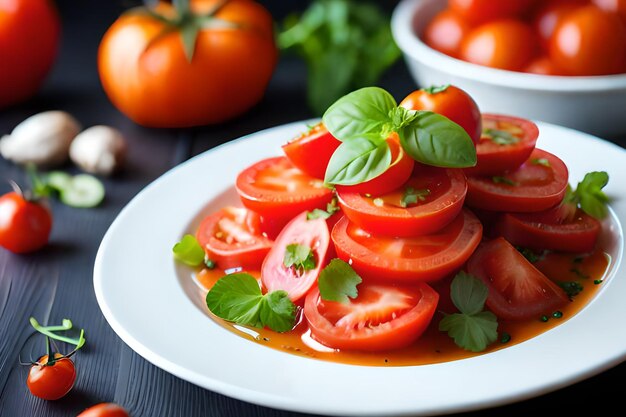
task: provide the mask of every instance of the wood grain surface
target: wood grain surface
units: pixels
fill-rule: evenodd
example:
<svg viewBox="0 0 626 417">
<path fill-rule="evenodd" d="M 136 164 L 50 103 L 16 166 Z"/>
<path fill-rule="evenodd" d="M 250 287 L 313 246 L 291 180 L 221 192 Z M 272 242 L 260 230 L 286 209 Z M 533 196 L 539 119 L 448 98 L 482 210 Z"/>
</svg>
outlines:
<svg viewBox="0 0 626 417">
<path fill-rule="evenodd" d="M 36 254 L 17 256 L 0 248 L 0 417 L 69 417 L 98 402 L 115 402 L 126 407 L 133 417 L 257 416 L 262 417 L 287 417 L 303 415 L 249 404 L 205 390 L 175 377 L 150 364 L 125 345 L 107 324 L 98 307 L 92 285 L 93 263 L 102 237 L 120 210 L 144 187 L 169 169 L 190 157 L 224 142 L 255 131 L 312 116 L 305 104 L 305 70 L 302 63 L 283 57 L 262 103 L 239 119 L 219 126 L 180 131 L 145 129 L 132 123 L 113 108 L 101 91 L 95 67 L 95 52 L 101 35 L 125 6 L 125 2 L 106 0 L 63 0 L 58 2 L 64 19 L 64 34 L 62 50 L 53 72 L 40 94 L 29 103 L 0 112 L 0 134 L 7 133 L 25 117 L 42 110 L 59 109 L 70 111 L 85 126 L 108 124 L 121 129 L 129 141 L 129 157 L 124 171 L 105 181 L 107 195 L 103 206 L 93 209 L 75 209 L 53 202 L 54 224 L 50 245 Z M 27 321 L 31 315 L 43 323 L 56 323 L 67 317 L 86 330 L 88 343 L 75 357 L 78 375 L 74 389 L 63 399 L 52 403 L 31 396 L 25 384 L 28 369 L 18 361 L 34 359 L 44 351 L 43 338 L 31 336 L 33 332 Z M 626 365 L 622 364 L 597 376 L 550 394 L 515 404 L 468 414 L 472 416 L 520 416 L 540 412 L 574 412 L 590 404 L 596 413 L 607 412 L 617 406 L 622 410 L 626 375 Z M 382 85 L 400 99 L 415 87 L 403 63 L 399 63 L 383 80 Z M 0 194 L 9 191 L 7 178 L 25 183 L 24 170 L 0 159 Z M 265 1 L 268 8 L 286 9 L 284 1 Z M 625 147 L 626 138 L 612 138 L 617 143 Z M 501 383 L 511 377 L 503 368 Z M 76 170 L 69 164 L 66 169 L 71 172 Z M 625 332 L 626 327 L 614 331 Z"/>
</svg>

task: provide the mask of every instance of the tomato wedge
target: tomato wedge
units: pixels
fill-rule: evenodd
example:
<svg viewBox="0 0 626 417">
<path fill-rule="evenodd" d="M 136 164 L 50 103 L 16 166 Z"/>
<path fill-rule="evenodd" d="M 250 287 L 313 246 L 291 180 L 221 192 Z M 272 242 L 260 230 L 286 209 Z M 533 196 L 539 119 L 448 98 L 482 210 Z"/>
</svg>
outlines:
<svg viewBox="0 0 626 417">
<path fill-rule="evenodd" d="M 312 337 L 324 345 L 338 349 L 373 351 L 389 350 L 405 347 L 419 338 L 429 324 L 435 312 L 439 295 L 425 283 L 416 283 L 409 287 L 361 283 L 358 287 L 358 297 L 346 304 L 322 300 L 316 286 L 305 299 L 304 314 L 309 324 Z"/>
<path fill-rule="evenodd" d="M 534 149 L 539 133 L 538 127 L 532 121 L 516 117 L 490 114 L 482 114 L 483 134 L 476 146 L 477 158 L 477 166 L 465 169 L 466 173 L 473 176 L 484 175 L 496 175 L 516 169 L 528 159 Z"/>
<path fill-rule="evenodd" d="M 347 187 L 343 188 L 337 187 L 338 201 L 345 215 L 356 225 L 374 234 L 387 236 L 402 237 L 411 237 L 428 234 L 437 231 L 446 225 L 456 217 L 462 208 L 467 190 L 467 184 L 463 171 L 458 169 L 447 169 L 431 167 L 416 163 L 412 176 L 402 187 L 376 198 L 352 191 Z M 415 201 L 403 205 L 403 198 L 406 192 L 412 190 L 416 195 Z"/>
<path fill-rule="evenodd" d="M 466 203 L 471 207 L 487 210 L 513 212 L 534 212 L 546 210 L 560 203 L 563 199 L 568 183 L 568 171 L 566 165 L 556 156 L 540 149 L 535 149 L 528 160 L 516 170 L 502 176 L 469 176 Z"/>
<path fill-rule="evenodd" d="M 385 237 L 371 234 L 351 222 L 345 217 L 336 224 L 332 232 L 332 237 L 338 257 L 351 264 L 355 271 L 361 275 L 364 280 L 372 281 L 405 283 L 437 280 L 460 268 L 473 252 L 480 242 L 482 235 L 482 224 L 469 210 L 462 210 L 460 214 L 448 225 L 432 234 L 409 238 Z"/>
<path fill-rule="evenodd" d="M 486 303 L 489 309 L 501 319 L 512 320 L 520 320 L 534 318 L 538 319 L 545 314 L 549 315 L 569 301 L 564 291 L 531 264 L 525 257 L 503 238 L 498 238 L 480 246 L 468 261 L 467 268 L 469 273 L 482 280 L 490 290 Z"/>
<path fill-rule="evenodd" d="M 305 295 L 316 282 L 322 268 L 326 263 L 330 242 L 330 233 L 326 221 L 322 218 L 307 220 L 307 213 L 303 212 L 286 225 L 275 241 L 274 245 L 262 265 L 261 276 L 263 287 L 269 292 L 277 290 L 285 290 L 294 303 Z M 287 268 L 284 263 L 287 246 L 294 244 L 306 246 L 312 252 L 315 265 L 311 270 L 299 269 L 293 266 Z"/>
<path fill-rule="evenodd" d="M 369 194 L 375 197 L 392 191 L 403 185 L 412 174 L 415 162 L 404 150 L 400 144 L 398 136 L 394 134 L 387 139 L 391 151 L 392 159 L 392 163 L 386 171 L 377 177 L 363 183 L 349 186 L 336 185 L 337 191 L 352 192 L 356 193 Z"/>
<path fill-rule="evenodd" d="M 332 200 L 333 194 L 331 190 L 323 185 L 323 181 L 312 177 L 299 170 L 286 157 L 274 157 L 260 161 L 241 172 L 238 176 L 236 182 L 236 187 L 243 205 L 261 215 L 265 221 L 272 223 L 274 228 L 279 230 L 294 217 L 305 211 L 311 211 L 316 208 L 325 209 L 327 204 Z"/>
<path fill-rule="evenodd" d="M 543 221 L 541 217 L 547 217 L 541 212 L 535 217 L 534 213 L 524 214 L 505 214 L 500 217 L 495 227 L 495 233 L 503 237 L 512 244 L 536 250 L 548 250 L 572 252 L 578 253 L 591 252 L 594 248 L 601 229 L 600 222 L 578 209 L 572 218 L 560 222 L 548 223 Z"/>
<path fill-rule="evenodd" d="M 217 263 L 220 269 L 228 269 L 236 267 L 243 267 L 253 269 L 258 269 L 272 246 L 272 241 L 261 234 L 260 223 L 260 217 L 255 213 L 244 208 L 232 207 L 226 207 L 221 210 L 206 217 L 202 221 L 196 233 L 196 238 L 210 259 Z"/>
<path fill-rule="evenodd" d="M 329 160 L 334 152 L 341 143 L 328 131 L 323 123 L 318 123 L 307 132 L 302 134 L 282 147 L 288 159 L 298 168 L 305 173 L 315 178 L 324 179 Z"/>
</svg>

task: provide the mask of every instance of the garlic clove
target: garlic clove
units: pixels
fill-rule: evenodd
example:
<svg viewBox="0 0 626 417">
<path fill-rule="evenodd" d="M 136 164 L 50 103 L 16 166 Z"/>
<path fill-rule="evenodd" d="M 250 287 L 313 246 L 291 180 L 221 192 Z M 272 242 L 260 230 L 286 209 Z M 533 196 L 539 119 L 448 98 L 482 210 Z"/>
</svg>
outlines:
<svg viewBox="0 0 626 417">
<path fill-rule="evenodd" d="M 25 164 L 32 163 L 38 166 L 50 167 L 59 165 L 67 160 L 70 145 L 72 141 L 80 131 L 81 127 L 78 121 L 68 113 L 63 111 L 46 111 L 29 117 L 14 128 L 11 134 L 3 136 L 0 140 L 0 154 L 5 158 L 19 164 Z"/>
<path fill-rule="evenodd" d="M 121 132 L 114 128 L 107 126 L 100 125 L 88 128 L 75 137 L 70 147 L 70 157 L 73 162 L 84 171 L 95 174 L 105 175 L 109 175 L 118 170 L 124 161 L 127 147 L 125 139 Z"/>
</svg>

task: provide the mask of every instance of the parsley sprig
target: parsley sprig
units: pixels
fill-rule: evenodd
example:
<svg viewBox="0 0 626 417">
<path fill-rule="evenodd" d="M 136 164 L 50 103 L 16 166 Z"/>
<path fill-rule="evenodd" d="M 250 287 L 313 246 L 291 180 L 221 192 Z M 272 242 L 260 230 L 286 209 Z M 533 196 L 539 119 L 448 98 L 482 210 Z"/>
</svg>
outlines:
<svg viewBox="0 0 626 417">
<path fill-rule="evenodd" d="M 286 268 L 294 267 L 296 270 L 303 271 L 311 270 L 315 268 L 315 260 L 313 252 L 309 246 L 294 243 L 286 246 L 283 263 Z"/>
<path fill-rule="evenodd" d="M 362 279 L 349 264 L 342 260 L 337 258 L 332 260 L 322 271 L 318 280 L 318 284 L 320 295 L 323 300 L 336 301 L 344 304 L 349 302 L 349 298 L 355 299 L 358 295 L 357 287 L 362 281 Z"/>
</svg>

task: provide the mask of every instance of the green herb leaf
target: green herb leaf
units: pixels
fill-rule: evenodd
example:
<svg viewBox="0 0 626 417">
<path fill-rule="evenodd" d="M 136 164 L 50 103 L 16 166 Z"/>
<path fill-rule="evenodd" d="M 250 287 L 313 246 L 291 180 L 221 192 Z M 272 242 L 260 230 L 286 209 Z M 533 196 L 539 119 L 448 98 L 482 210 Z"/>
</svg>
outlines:
<svg viewBox="0 0 626 417">
<path fill-rule="evenodd" d="M 390 123 L 390 114 L 397 106 L 395 99 L 386 90 L 376 87 L 367 87 L 355 91 L 344 96 L 338 100 L 324 113 L 323 122 L 331 134 L 340 141 L 345 141 L 357 138 L 362 139 L 366 134 L 370 140 L 384 141 L 383 133 L 384 126 Z"/>
<path fill-rule="evenodd" d="M 584 212 L 598 219 L 605 218 L 608 212 L 607 205 L 609 198 L 602 190 L 608 183 L 609 177 L 607 173 L 603 171 L 599 172 L 593 172 L 587 173 L 582 181 L 578 185 L 574 193 L 581 208 Z"/>
<path fill-rule="evenodd" d="M 415 160 L 432 166 L 458 168 L 470 167 L 476 165 L 476 149 L 470 137 L 464 129 L 444 116 L 430 112 L 419 112 L 419 116 L 414 119 L 411 123 L 398 130 L 402 147 Z"/>
<path fill-rule="evenodd" d="M 503 184 L 511 186 L 516 186 L 520 185 L 516 182 L 510 179 L 503 176 L 493 176 L 492 178 L 492 182 L 498 184 Z"/>
<path fill-rule="evenodd" d="M 200 266 L 204 261 L 205 253 L 202 247 L 193 235 L 187 234 L 183 236 L 180 242 L 175 244 L 172 250 L 176 259 L 190 266 Z"/>
<path fill-rule="evenodd" d="M 327 204 L 326 210 L 316 209 L 312 211 L 307 213 L 307 220 L 311 220 L 319 218 L 323 219 L 327 219 L 340 210 L 339 206 L 337 204 L 337 199 L 336 197 L 331 200 L 331 202 Z"/>
<path fill-rule="evenodd" d="M 431 194 L 429 189 L 419 189 L 417 190 L 412 187 L 407 187 L 404 192 L 401 202 L 401 206 L 405 208 L 411 204 L 415 204 L 418 202 L 425 201 L 427 196 Z"/>
<path fill-rule="evenodd" d="M 584 288 L 579 282 L 575 281 L 561 281 L 557 283 L 566 293 L 567 295 L 570 299 L 574 297 L 584 290 Z"/>
<path fill-rule="evenodd" d="M 519 246 L 515 246 L 515 247 L 529 262 L 534 263 L 542 259 L 543 259 L 544 255 L 543 253 L 539 254 L 528 248 L 523 247 Z"/>
<path fill-rule="evenodd" d="M 447 315 L 439 322 L 439 330 L 448 332 L 458 346 L 464 349 L 476 352 L 483 350 L 497 339 L 497 329 L 498 325 L 496 316 L 488 311 L 483 311 L 485 302 L 488 296 L 488 288 L 482 281 L 462 271 L 454 277 L 451 286 L 451 298 L 455 306 L 459 309 L 460 313 Z"/>
<path fill-rule="evenodd" d="M 549 160 L 545 158 L 535 158 L 531 160 L 531 164 L 535 165 L 539 165 L 547 167 L 549 167 L 551 166 Z"/>
<path fill-rule="evenodd" d="M 515 136 L 507 131 L 496 129 L 487 128 L 483 129 L 482 136 L 490 140 L 494 143 L 500 145 L 512 145 L 518 143 L 520 139 Z"/>
<path fill-rule="evenodd" d="M 294 267 L 305 271 L 310 270 L 315 268 L 315 259 L 312 250 L 308 246 L 299 244 L 289 244 L 286 248 L 283 260 L 283 263 L 286 268 Z"/>
<path fill-rule="evenodd" d="M 257 280 L 251 275 L 244 273 L 236 273 L 222 277 L 218 280 L 208 293 L 206 299 L 207 306 L 211 312 L 220 318 L 240 324 L 260 328 L 267 326 L 274 331 L 283 332 L 291 330 L 295 324 L 296 306 L 290 301 L 287 292 L 280 290 L 263 295 Z"/>
<path fill-rule="evenodd" d="M 339 259 L 333 259 L 321 272 L 317 282 L 322 300 L 335 301 L 343 303 L 348 303 L 350 298 L 355 299 L 358 294 L 357 287 L 362 281 L 361 277 L 357 274 L 349 264 Z"/>
<path fill-rule="evenodd" d="M 427 88 L 425 88 L 422 90 L 431 95 L 433 95 L 444 92 L 450 87 L 450 84 L 444 84 L 446 85 L 434 86 L 434 85 Z"/>
<path fill-rule="evenodd" d="M 378 143 L 362 136 L 342 143 L 334 152 L 329 162 L 325 177 L 325 183 L 330 184 L 352 185 L 361 183 L 374 178 L 384 173 L 391 164 L 392 155 L 388 143 L 384 141 Z"/>
</svg>

